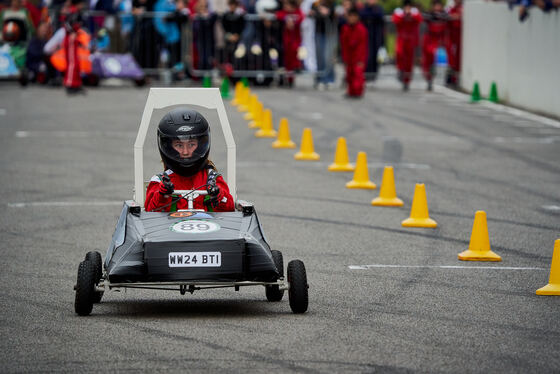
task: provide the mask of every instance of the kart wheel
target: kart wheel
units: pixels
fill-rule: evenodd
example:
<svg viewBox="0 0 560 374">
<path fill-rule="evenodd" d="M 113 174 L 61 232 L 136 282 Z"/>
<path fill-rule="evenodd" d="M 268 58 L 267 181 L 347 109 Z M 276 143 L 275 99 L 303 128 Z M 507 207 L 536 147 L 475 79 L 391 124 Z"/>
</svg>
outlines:
<svg viewBox="0 0 560 374">
<path fill-rule="evenodd" d="M 298 260 L 293 260 L 289 262 L 287 270 L 287 278 L 289 285 L 289 298 L 290 306 L 294 314 L 295 313 L 303 313 L 307 311 L 308 305 L 308 285 L 305 267 L 302 261 Z"/>
<path fill-rule="evenodd" d="M 267 300 L 273 302 L 277 302 L 282 300 L 284 292 L 284 290 L 280 290 L 278 285 L 273 285 L 271 286 L 265 286 L 265 289 Z M 277 250 L 271 250 L 272 256 L 275 265 L 282 279 L 284 275 L 283 266 L 283 257 L 281 252 Z"/>
<path fill-rule="evenodd" d="M 95 289 L 95 279 L 96 271 L 94 263 L 87 260 L 81 262 L 79 266 L 77 278 L 75 300 L 75 312 L 81 316 L 87 316 L 92 312 Z"/>
<path fill-rule="evenodd" d="M 85 255 L 85 260 L 93 263 L 95 267 L 95 284 L 98 284 L 101 278 L 102 274 L 102 261 L 101 254 L 96 251 L 90 251 Z M 104 291 L 95 291 L 93 297 L 93 303 L 98 303 L 101 301 Z"/>
</svg>

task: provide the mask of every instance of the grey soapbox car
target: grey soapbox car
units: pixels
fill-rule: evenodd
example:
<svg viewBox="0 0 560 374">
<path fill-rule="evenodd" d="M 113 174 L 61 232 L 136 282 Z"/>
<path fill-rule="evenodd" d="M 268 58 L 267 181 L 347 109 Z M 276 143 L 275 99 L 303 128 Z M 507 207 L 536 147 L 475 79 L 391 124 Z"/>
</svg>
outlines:
<svg viewBox="0 0 560 374">
<path fill-rule="evenodd" d="M 135 174 L 134 199 L 125 201 L 104 261 L 98 251 L 90 251 L 79 265 L 75 293 L 75 313 L 85 316 L 92 312 L 93 304 L 100 302 L 105 292 L 126 288 L 158 289 L 192 293 L 197 290 L 230 287 L 236 290 L 246 286 L 264 286 L 266 298 L 274 302 L 280 301 L 287 289 L 291 310 L 295 313 L 305 313 L 308 307 L 308 286 L 305 266 L 301 260 L 293 260 L 288 263 L 285 279 L 282 252 L 271 249 L 266 240 L 255 209 L 251 203 L 241 200 L 236 200 L 236 210 L 232 212 L 209 212 L 193 209 L 193 201 L 197 196 L 207 194 L 206 190 L 174 191 L 186 198 L 189 209 L 173 212 L 148 212 L 144 211 L 143 146 L 153 110 L 176 105 L 194 105 L 217 110 L 227 148 L 227 178 L 232 196 L 236 199 L 235 166 L 235 145 L 223 103 L 218 89 L 151 88 L 134 147 Z"/>
</svg>

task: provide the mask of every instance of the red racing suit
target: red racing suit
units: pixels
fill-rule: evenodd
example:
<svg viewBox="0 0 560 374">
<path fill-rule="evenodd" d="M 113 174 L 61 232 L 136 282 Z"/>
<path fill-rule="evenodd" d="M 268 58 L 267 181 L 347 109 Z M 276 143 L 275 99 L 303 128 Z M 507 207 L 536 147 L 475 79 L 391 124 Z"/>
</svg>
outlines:
<svg viewBox="0 0 560 374">
<path fill-rule="evenodd" d="M 397 31 L 396 52 L 396 62 L 397 68 L 404 83 L 407 83 L 411 81 L 414 61 L 414 51 L 419 42 L 419 26 L 423 19 L 421 13 L 414 6 L 411 10 L 410 14 L 405 14 L 402 8 L 397 8 L 393 13 L 392 19 Z"/>
<path fill-rule="evenodd" d="M 431 81 L 435 75 L 433 69 L 437 48 L 444 45 L 447 27 L 447 14 L 444 12 L 431 12 L 424 17 L 427 25 L 426 31 L 423 37 L 422 48 L 422 67 L 423 73 L 427 81 Z"/>
<path fill-rule="evenodd" d="M 365 26 L 360 22 L 353 25 L 347 24 L 342 25 L 340 40 L 342 59 L 346 67 L 346 72 L 347 92 L 348 96 L 358 97 L 363 95 L 365 79 L 364 73 L 368 58 L 368 32 Z"/>
<path fill-rule="evenodd" d="M 80 63 L 78 55 L 78 51 L 80 44 L 77 31 L 73 30 L 67 31 L 65 37 L 64 36 L 63 46 L 67 63 L 66 69 L 64 73 L 64 79 L 63 83 L 65 87 L 70 88 L 79 88 L 82 86 L 82 82 L 80 72 Z"/>
<path fill-rule="evenodd" d="M 300 47 L 302 42 L 301 29 L 301 24 L 304 18 L 303 12 L 299 8 L 291 13 L 284 10 L 280 10 L 276 12 L 277 19 L 284 22 L 282 37 L 284 60 L 284 67 L 288 73 L 289 72 L 299 69 L 301 65 L 297 55 L 299 47 Z M 289 27 L 287 21 L 289 19 L 293 22 L 293 26 Z"/>
<path fill-rule="evenodd" d="M 217 198 L 217 205 L 209 208 L 204 202 L 205 196 L 199 196 L 193 201 L 193 209 L 203 209 L 213 211 L 234 211 L 234 200 L 229 191 L 229 187 L 222 177 L 218 176 L 216 180 L 216 185 L 221 190 Z M 191 190 L 193 189 L 206 190 L 206 187 L 199 187 L 206 184 L 208 177 L 208 169 L 204 168 L 191 177 L 185 177 L 166 169 L 165 173 L 173 184 L 175 190 Z M 152 211 L 172 202 L 172 196 L 163 195 L 159 192 L 162 175 L 156 175 L 152 177 L 147 188 L 145 207 L 145 211 Z M 182 199 L 177 202 L 166 207 L 161 210 L 166 212 L 189 208 L 186 199 Z"/>
<path fill-rule="evenodd" d="M 447 33 L 446 48 L 449 67 L 455 72 L 460 72 L 461 54 L 461 36 L 462 10 L 463 12 L 462 4 L 453 7 L 448 10 L 449 20 L 447 26 Z"/>
</svg>

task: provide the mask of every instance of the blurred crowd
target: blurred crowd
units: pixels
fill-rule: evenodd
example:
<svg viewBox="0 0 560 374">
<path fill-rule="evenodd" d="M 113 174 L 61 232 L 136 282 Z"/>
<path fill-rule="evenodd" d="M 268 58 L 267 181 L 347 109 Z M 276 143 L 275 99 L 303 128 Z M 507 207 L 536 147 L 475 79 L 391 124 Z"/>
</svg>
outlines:
<svg viewBox="0 0 560 374">
<path fill-rule="evenodd" d="M 169 69 L 177 79 L 197 79 L 217 69 L 225 76 L 237 77 L 236 72 L 242 72 L 256 83 L 268 84 L 280 72 L 279 84 L 292 87 L 297 72 L 304 70 L 315 74 L 315 88 L 328 89 L 335 81 L 335 64 L 340 61 L 346 65 L 346 81 L 349 97 L 361 97 L 365 80 L 374 80 L 379 70 L 379 62 L 387 60 L 387 48 L 395 59 L 403 89 L 408 89 L 413 63 L 419 58 L 416 49 L 420 47 L 423 72 L 430 90 L 433 82 L 435 56 L 439 48 L 446 50 L 449 68 L 446 79 L 449 84 L 456 84 L 460 67 L 462 0 L 452 0 L 446 5 L 437 0 L 424 7 L 405 0 L 389 16 L 379 0 L 88 0 L 10 0 L 0 5 L 0 21 L 2 25 L 2 42 L 23 50 L 12 55 L 23 60 L 31 80 L 56 82 L 56 76 L 69 88 L 81 87 L 83 75 L 83 56 L 95 52 L 131 52 L 135 60 L 144 71 Z M 396 30 L 396 39 L 386 40 L 389 29 Z M 53 56 L 58 53 L 58 62 L 53 62 Z"/>
<path fill-rule="evenodd" d="M 516 6 L 518 6 L 519 20 L 522 22 L 526 20 L 529 15 L 529 10 L 532 6 L 536 6 L 541 10 L 546 13 L 550 12 L 552 10 L 558 10 L 560 7 L 560 0 L 507 0 L 507 1 L 511 10 Z"/>
</svg>

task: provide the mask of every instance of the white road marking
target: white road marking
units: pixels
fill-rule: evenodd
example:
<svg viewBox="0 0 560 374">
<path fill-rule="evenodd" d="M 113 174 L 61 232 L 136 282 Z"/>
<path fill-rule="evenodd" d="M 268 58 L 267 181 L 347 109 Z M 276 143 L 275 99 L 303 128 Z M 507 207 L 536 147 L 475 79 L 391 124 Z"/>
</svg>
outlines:
<svg viewBox="0 0 560 374">
<path fill-rule="evenodd" d="M 74 202 L 56 201 L 50 202 L 24 202 L 8 203 L 7 206 L 11 208 L 17 208 L 40 207 L 64 207 L 87 206 L 110 206 L 123 205 L 123 201 L 78 201 Z"/>
<path fill-rule="evenodd" d="M 545 205 L 541 207 L 544 208 L 542 209 L 553 211 L 560 211 L 560 206 L 554 205 Z"/>
<path fill-rule="evenodd" d="M 350 265 L 347 267 L 351 270 L 367 270 L 371 268 L 425 268 L 448 269 L 472 269 L 505 270 L 548 270 L 548 269 L 536 267 L 511 267 L 503 266 L 505 267 L 493 266 L 475 266 L 453 265 L 432 265 L 434 266 L 426 265 L 401 265 L 379 264 L 372 264 L 368 265 Z"/>
<path fill-rule="evenodd" d="M 560 128 L 560 121 L 558 121 L 542 116 L 518 109 L 499 104 L 494 103 L 487 101 L 481 101 L 472 105 L 473 108 L 478 106 L 480 107 L 487 108 L 509 114 L 518 117 L 541 123 L 551 127 Z M 466 103 L 467 104 L 469 99 L 469 95 L 452 90 L 443 86 L 436 85 L 434 90 L 447 96 L 453 97 Z"/>
<path fill-rule="evenodd" d="M 7 112 L 6 109 L 0 108 L 0 116 L 5 116 Z"/>
<path fill-rule="evenodd" d="M 493 141 L 496 143 L 504 143 L 525 144 L 553 144 L 560 141 L 560 136 L 549 136 L 547 137 L 494 137 Z"/>
<path fill-rule="evenodd" d="M 314 112 L 310 114 L 310 118 L 314 120 L 319 120 L 323 119 L 323 114 L 319 112 Z"/>
</svg>

